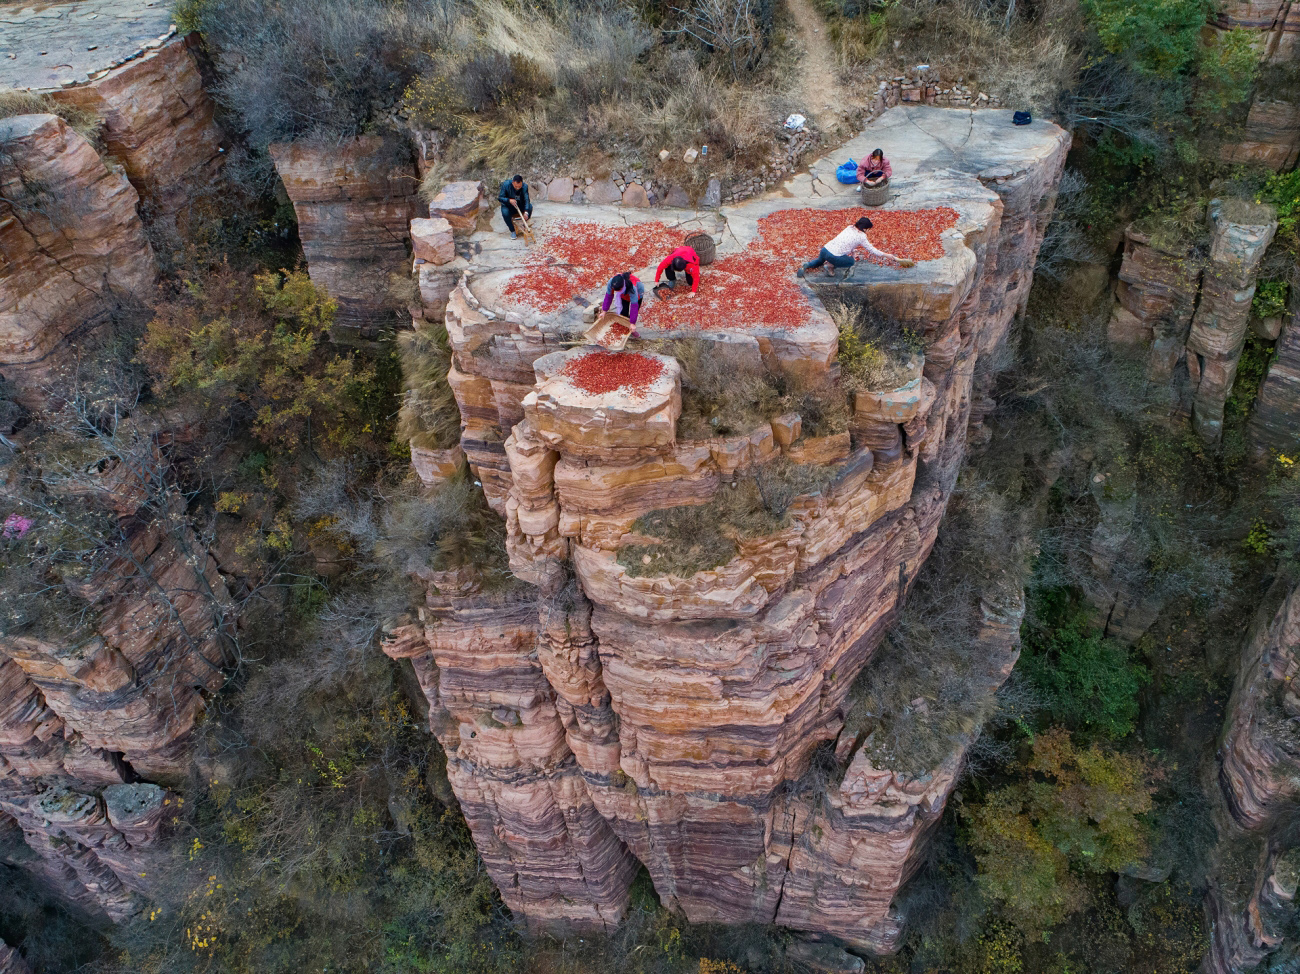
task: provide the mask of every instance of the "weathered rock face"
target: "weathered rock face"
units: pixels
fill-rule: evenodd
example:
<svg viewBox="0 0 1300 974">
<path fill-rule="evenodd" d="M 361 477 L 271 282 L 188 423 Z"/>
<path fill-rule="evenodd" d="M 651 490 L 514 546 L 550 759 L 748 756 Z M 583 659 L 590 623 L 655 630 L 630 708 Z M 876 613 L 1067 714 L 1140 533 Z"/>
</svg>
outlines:
<svg viewBox="0 0 1300 974">
<path fill-rule="evenodd" d="M 1209 218 L 1213 228 L 1209 258 L 1204 273 L 1199 304 L 1187 339 L 1188 365 L 1193 391 L 1193 425 L 1204 440 L 1216 443 L 1221 437 L 1225 403 L 1233 385 L 1246 334 L 1259 264 L 1277 229 L 1276 215 L 1270 207 L 1259 207 L 1260 215 L 1250 223 L 1230 221 L 1216 204 L 1211 204 Z"/>
<path fill-rule="evenodd" d="M 221 151 L 223 134 L 214 121 L 214 104 L 204 89 L 189 39 L 176 35 L 158 48 L 81 84 L 51 92 L 55 99 L 92 111 L 104 119 L 103 134 L 106 155 L 119 163 L 154 215 L 173 219 L 193 200 L 195 193 L 212 183 L 225 158 Z"/>
<path fill-rule="evenodd" d="M 22 957 L 15 949 L 0 941 L 0 974 L 30 974 L 30 967 Z"/>
<path fill-rule="evenodd" d="M 1220 751 L 1220 781 L 1234 820 L 1243 828 L 1261 831 L 1300 798 L 1296 744 L 1290 731 L 1291 717 L 1300 712 L 1300 685 L 1293 686 L 1300 664 L 1300 592 L 1291 592 L 1270 620 L 1259 620 L 1244 649 L 1242 663 L 1229 705 L 1226 728 Z"/>
<path fill-rule="evenodd" d="M 536 273 L 523 247 L 485 234 L 446 311 L 455 364 L 449 378 L 462 410 L 464 451 L 494 508 L 504 515 L 512 571 L 537 587 L 540 600 L 491 606 L 430 587 L 421 622 L 393 631 L 386 651 L 412 661 L 430 703 L 432 727 L 447 749 L 450 779 L 505 902 L 530 926 L 608 927 L 619 919 L 638 860 L 646 866 L 662 899 L 696 921 L 780 923 L 874 950 L 891 950 L 901 929 L 889 906 L 953 786 L 963 758 L 960 748 L 926 777 L 874 766 L 849 738 L 836 747 L 849 769 L 820 806 L 799 785 L 819 745 L 840 739 L 849 688 L 875 650 L 936 537 L 973 425 L 977 361 L 1000 346 L 1024 298 L 1068 145 L 1066 134 L 1049 123 L 1007 131 L 1000 116 L 975 114 L 969 151 L 952 153 L 971 125 L 971 114 L 912 107 L 891 111 L 858 141 L 884 145 L 894 164 L 895 208 L 952 207 L 957 221 L 942 237 L 943 256 L 909 271 L 859 264 L 845 284 L 799 288 L 804 325 L 782 324 L 766 309 L 704 329 L 714 353 L 804 378 L 834 375 L 835 333 L 820 304 L 822 296 L 870 301 L 904 319 L 926 339 L 924 359 L 898 389 L 857 396 L 849 433 L 813 436 L 786 415 L 742 435 L 690 441 L 675 435 L 680 398 L 674 361 L 640 385 L 601 391 L 580 385 L 574 362 L 592 352 L 560 350 L 599 291 L 580 294 L 555 312 L 539 312 L 510 301 L 515 279 Z M 635 573 L 618 556 L 630 545 L 654 544 L 633 527 L 649 511 L 719 501 L 735 479 L 791 460 L 824 472 L 817 486 L 794 498 L 773 532 L 736 537 L 732 560 L 686 577 Z M 766 214 L 853 205 L 817 175 L 835 164 L 825 159 L 786 187 L 788 196 L 722 211 L 729 230 L 719 254 L 751 253 Z M 1008 672 L 1014 660 L 1020 608 L 986 606 L 982 636 Z M 585 206 L 579 219 L 624 227 L 652 217 Z M 566 206 L 537 203 L 537 226 L 570 215 Z M 646 334 L 661 334 L 653 313 L 637 325 Z"/>
<path fill-rule="evenodd" d="M 143 503 L 142 467 L 129 476 L 109 462 L 104 472 L 61 485 L 54 478 L 45 484 L 53 493 L 66 487 L 80 505 L 95 505 L 114 526 L 93 571 L 52 582 L 72 598 L 45 614 L 27 615 L 22 601 L 9 603 L 0 635 L 0 830 L 21 829 L 23 858 L 17 864 L 39 873 L 54 891 L 94 912 L 118 921 L 139 911 L 157 874 L 155 852 L 177 800 L 157 783 L 178 784 L 190 770 L 188 747 L 205 698 L 224 684 L 233 620 L 231 600 L 215 562 L 187 523 L 181 501 L 164 493 Z M 11 558 L 21 556 L 23 544 L 39 544 L 39 526 L 29 535 L 10 538 Z"/>
<path fill-rule="evenodd" d="M 25 401 L 39 404 L 43 382 L 70 354 L 69 343 L 79 331 L 105 318 L 114 309 L 150 294 L 155 276 L 153 255 L 137 211 L 138 193 L 121 173 L 108 168 L 87 142 L 55 115 L 29 115 L 0 120 L 0 251 L 5 258 L 0 267 L 0 367 Z"/>
<path fill-rule="evenodd" d="M 282 144 L 270 147 L 272 159 L 296 211 L 301 241 L 312 280 L 340 304 L 336 322 L 348 334 L 371 337 L 393 323 L 396 306 L 388 294 L 391 274 L 405 275 L 408 253 L 407 244 L 410 221 L 419 215 L 418 180 L 415 164 L 405 149 L 378 136 L 364 136 L 335 145 Z"/>
<path fill-rule="evenodd" d="M 1278 593 L 1280 582 L 1259 612 L 1243 646 L 1241 664 L 1229 703 L 1218 759 L 1218 783 L 1224 801 L 1218 815 L 1219 847 L 1211 853 L 1206 909 L 1211 925 L 1211 948 L 1202 965 L 1207 974 L 1238 974 L 1255 968 L 1281 946 L 1294 914 L 1300 852 L 1294 828 L 1295 813 L 1300 804 L 1297 770 L 1300 765 L 1300 743 L 1293 728 L 1295 715 L 1300 714 L 1300 690 L 1294 684 L 1300 668 L 1300 590 Z M 1244 858 L 1255 858 L 1248 872 L 1242 868 Z"/>
<path fill-rule="evenodd" d="M 1176 252 L 1156 248 L 1148 237 L 1130 226 L 1126 233 L 1125 255 L 1116 290 L 1116 302 L 1108 328 L 1109 339 L 1122 345 L 1150 345 L 1149 370 L 1154 380 L 1170 381 L 1181 377 L 1184 368 L 1190 385 L 1192 424 L 1204 440 L 1214 444 L 1221 438 L 1225 403 L 1232 389 L 1247 332 L 1258 267 L 1277 230 L 1276 214 L 1271 207 L 1238 205 L 1234 211 L 1221 201 L 1213 201 L 1208 212 L 1209 227 L 1208 256 L 1201 257 L 1193 243 Z"/>
<path fill-rule="evenodd" d="M 1263 165 L 1279 171 L 1294 167 L 1300 157 L 1300 102 L 1286 86 L 1266 83 L 1258 86 L 1241 133 L 1223 152 L 1228 162 Z M 1230 0 L 1220 6 L 1215 26 L 1221 30 L 1244 29 L 1258 34 L 1256 45 L 1265 68 L 1271 65 L 1284 66 L 1294 62 L 1300 37 L 1300 9 L 1290 0 Z"/>
<path fill-rule="evenodd" d="M 1290 307 L 1274 347 L 1274 354 L 1256 400 L 1250 421 L 1250 436 L 1253 447 L 1258 453 L 1279 452 L 1289 454 L 1300 445 L 1300 323 L 1300 287 L 1291 289 Z"/>
</svg>

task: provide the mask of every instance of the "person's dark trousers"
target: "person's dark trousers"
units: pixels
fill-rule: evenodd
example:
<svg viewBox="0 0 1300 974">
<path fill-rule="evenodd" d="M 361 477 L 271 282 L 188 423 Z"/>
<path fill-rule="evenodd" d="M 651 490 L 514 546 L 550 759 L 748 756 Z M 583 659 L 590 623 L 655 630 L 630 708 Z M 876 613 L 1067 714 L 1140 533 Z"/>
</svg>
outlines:
<svg viewBox="0 0 1300 974">
<path fill-rule="evenodd" d="M 675 287 L 677 275 L 673 268 L 670 267 L 665 270 L 665 277 L 670 287 Z M 688 285 L 693 288 L 695 283 L 689 271 L 683 271 L 682 275 Z"/>
<path fill-rule="evenodd" d="M 853 266 L 855 261 L 851 255 L 839 256 L 830 253 L 826 248 L 822 247 L 817 258 L 803 265 L 805 271 L 817 269 L 828 263 L 837 268 L 845 268 Z"/>
<path fill-rule="evenodd" d="M 513 221 L 519 216 L 513 206 L 507 206 L 503 205 L 501 208 L 502 217 L 508 231 L 512 233 L 517 232 Z M 532 210 L 531 206 L 525 208 L 524 212 L 527 217 L 531 218 Z"/>
</svg>

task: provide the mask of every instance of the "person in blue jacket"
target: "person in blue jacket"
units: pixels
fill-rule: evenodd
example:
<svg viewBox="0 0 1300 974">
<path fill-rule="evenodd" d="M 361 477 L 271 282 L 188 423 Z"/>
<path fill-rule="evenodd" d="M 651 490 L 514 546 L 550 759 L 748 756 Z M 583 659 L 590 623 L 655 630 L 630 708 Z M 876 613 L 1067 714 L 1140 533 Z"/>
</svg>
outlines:
<svg viewBox="0 0 1300 974">
<path fill-rule="evenodd" d="M 503 220 L 513 239 L 518 239 L 514 222 L 521 211 L 525 217 L 531 218 L 533 210 L 528 189 L 521 175 L 517 174 L 501 184 L 498 199 L 501 204 L 501 212 Z"/>
</svg>

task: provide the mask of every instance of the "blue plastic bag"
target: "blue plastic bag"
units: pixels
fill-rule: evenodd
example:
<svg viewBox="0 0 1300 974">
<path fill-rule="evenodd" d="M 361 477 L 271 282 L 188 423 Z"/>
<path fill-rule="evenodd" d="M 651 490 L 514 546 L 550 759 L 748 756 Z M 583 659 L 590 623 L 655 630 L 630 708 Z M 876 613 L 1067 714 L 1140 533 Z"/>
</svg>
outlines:
<svg viewBox="0 0 1300 974">
<path fill-rule="evenodd" d="M 851 159 L 837 167 L 836 176 L 839 182 L 843 184 L 856 184 L 858 181 L 857 173 L 858 165 L 856 161 Z"/>
</svg>

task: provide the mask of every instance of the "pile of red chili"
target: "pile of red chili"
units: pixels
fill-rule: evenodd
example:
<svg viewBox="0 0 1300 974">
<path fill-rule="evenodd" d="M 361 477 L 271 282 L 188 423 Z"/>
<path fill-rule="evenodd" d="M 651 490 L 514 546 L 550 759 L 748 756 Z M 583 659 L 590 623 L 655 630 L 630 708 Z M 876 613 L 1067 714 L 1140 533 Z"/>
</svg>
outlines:
<svg viewBox="0 0 1300 974">
<path fill-rule="evenodd" d="M 504 295 L 515 303 L 543 312 L 557 311 L 575 297 L 604 285 L 617 273 L 654 263 L 681 243 L 681 232 L 656 221 L 624 226 L 596 223 L 578 223 L 562 221 L 538 231 L 539 243 L 524 261 L 525 273 L 518 274 L 505 286 Z"/>
<path fill-rule="evenodd" d="M 811 309 L 787 261 L 755 249 L 751 246 L 744 253 L 724 256 L 703 270 L 700 290 L 694 299 L 686 299 L 687 289 L 681 285 L 664 300 L 645 305 L 638 322 L 657 329 L 697 328 L 707 330 L 758 328 L 794 328 L 807 324 L 811 317 Z"/>
<path fill-rule="evenodd" d="M 870 217 L 874 226 L 867 234 L 877 248 L 902 258 L 923 261 L 938 259 L 944 255 L 942 233 L 957 224 L 960 215 L 951 207 L 912 210 L 874 210 L 855 208 L 839 210 L 793 209 L 771 213 L 758 221 L 762 247 L 778 256 L 812 258 L 821 247 L 862 216 Z M 859 249 L 853 256 L 882 265 L 890 264 Z"/>
<path fill-rule="evenodd" d="M 599 395 L 620 391 L 635 396 L 644 394 L 653 383 L 663 375 L 665 367 L 661 361 L 636 353 L 593 351 L 568 361 L 561 372 L 577 389 L 591 395 Z"/>
<path fill-rule="evenodd" d="M 615 323 L 608 328 L 600 338 L 599 342 L 602 346 L 609 347 L 617 343 L 630 333 L 631 329 L 627 326 L 619 323 Z"/>
</svg>

